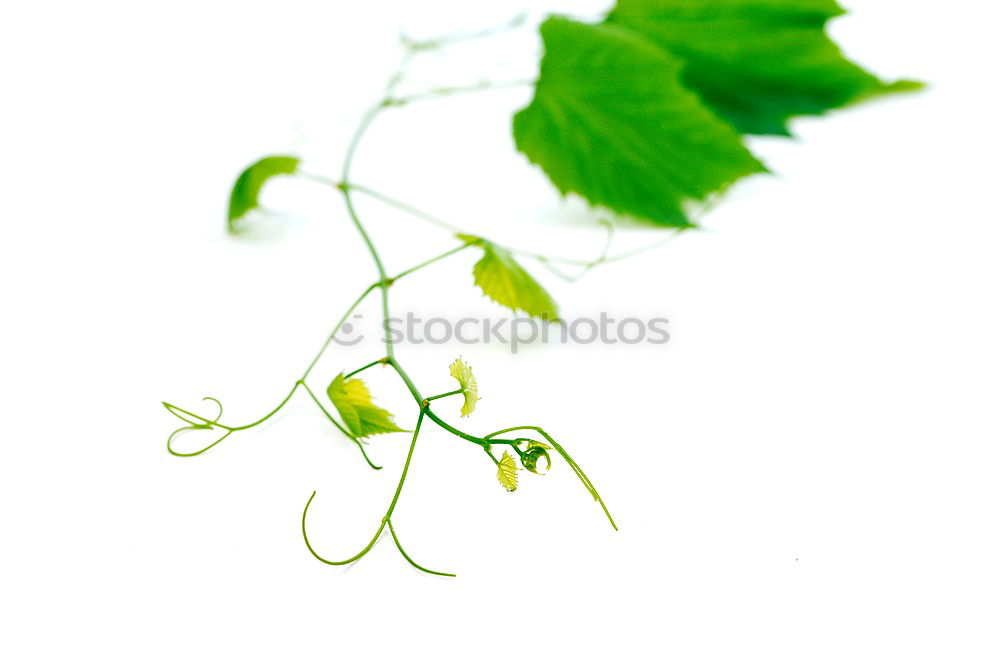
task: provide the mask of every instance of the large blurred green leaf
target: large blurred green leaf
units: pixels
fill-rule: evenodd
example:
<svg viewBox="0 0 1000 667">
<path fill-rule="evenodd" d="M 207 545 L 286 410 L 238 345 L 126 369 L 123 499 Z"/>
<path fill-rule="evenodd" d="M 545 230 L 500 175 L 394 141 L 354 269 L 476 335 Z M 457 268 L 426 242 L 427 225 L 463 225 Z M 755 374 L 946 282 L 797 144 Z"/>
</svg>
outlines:
<svg viewBox="0 0 1000 667">
<path fill-rule="evenodd" d="M 540 28 L 546 50 L 532 103 L 514 116 L 513 128 L 516 145 L 534 163 L 542 167 L 561 193 L 577 192 L 593 204 L 665 226 L 691 227 L 685 208 L 691 201 L 700 201 L 745 176 L 765 169 L 745 148 L 738 133 L 706 107 L 701 100 L 681 83 L 682 60 L 631 31 L 615 25 L 588 25 L 561 18 L 549 18 Z"/>
<path fill-rule="evenodd" d="M 787 120 L 795 115 L 814 115 L 882 93 L 919 88 L 920 84 L 908 81 L 886 83 L 846 59 L 824 30 L 828 20 L 845 12 L 834 0 L 619 0 L 608 19 L 609 23 L 633 30 L 683 59 L 682 82 L 697 92 L 708 105 L 743 133 L 788 135 Z"/>
</svg>

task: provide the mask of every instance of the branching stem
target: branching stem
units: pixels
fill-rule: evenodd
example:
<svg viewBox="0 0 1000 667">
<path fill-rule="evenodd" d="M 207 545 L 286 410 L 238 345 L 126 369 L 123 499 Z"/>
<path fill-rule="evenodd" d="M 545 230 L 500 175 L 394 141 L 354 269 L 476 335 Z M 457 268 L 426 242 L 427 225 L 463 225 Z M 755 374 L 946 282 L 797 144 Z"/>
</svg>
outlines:
<svg viewBox="0 0 1000 667">
<path fill-rule="evenodd" d="M 425 568 L 416 563 L 405 551 L 391 523 L 391 518 L 400 496 L 408 473 L 424 416 L 424 410 L 421 410 L 414 428 L 410 446 L 407 455 L 395 492 L 375 534 L 367 545 L 359 552 L 350 558 L 342 561 L 335 561 L 324 558 L 317 553 L 309 541 L 306 526 L 306 519 L 309 508 L 316 494 L 314 490 L 307 502 L 302 515 L 301 527 L 304 540 L 309 551 L 317 559 L 326 564 L 333 565 L 344 565 L 356 561 L 368 553 L 375 544 L 386 526 L 388 526 L 394 542 L 404 559 L 416 568 L 429 574 L 454 577 L 454 574 L 436 571 Z"/>
<path fill-rule="evenodd" d="M 380 469 L 368 457 L 361 440 L 339 423 L 307 384 L 307 379 L 349 317 L 372 291 L 377 289 L 380 293 L 385 349 L 385 355 L 345 375 L 350 377 L 379 364 L 391 366 L 408 389 L 419 410 L 410 445 L 393 497 L 374 535 L 366 546 L 354 556 L 342 561 L 329 560 L 319 555 L 309 541 L 306 526 L 307 513 L 317 492 L 312 493 L 303 510 L 301 528 L 306 547 L 317 560 L 330 565 L 344 565 L 357 561 L 371 550 L 387 526 L 398 549 L 406 561 L 419 570 L 433 575 L 456 576 L 422 567 L 406 553 L 390 519 L 402 492 L 425 416 L 449 433 L 481 447 L 498 467 L 500 462 L 491 450 L 494 445 L 510 445 L 523 461 L 524 453 L 517 445 L 528 440 L 495 437 L 512 431 L 529 430 L 537 432 L 559 453 L 604 510 L 616 530 L 615 524 L 589 479 L 564 449 L 542 429 L 536 426 L 520 426 L 503 429 L 482 437 L 467 433 L 453 426 L 435 414 L 430 405 L 432 401 L 463 393 L 459 389 L 424 398 L 396 357 L 390 326 L 389 289 L 399 280 L 463 250 L 473 243 L 464 243 L 390 277 L 375 244 L 356 210 L 353 194 L 359 192 L 454 233 L 460 229 L 440 219 L 370 188 L 350 182 L 352 166 L 362 140 L 374 122 L 384 110 L 419 100 L 437 98 L 442 96 L 533 83 L 527 80 L 502 84 L 488 83 L 435 89 L 421 94 L 399 97 L 393 95 L 406 63 L 416 52 L 452 41 L 457 41 L 467 36 L 453 36 L 432 42 L 412 43 L 400 68 L 389 81 L 382 99 L 365 112 L 349 143 L 343 162 L 339 181 L 301 171 L 302 176 L 336 188 L 342 195 L 347 214 L 366 247 L 376 269 L 377 279 L 358 296 L 339 320 L 305 370 L 278 405 L 256 421 L 240 426 L 228 426 L 221 424 L 222 404 L 212 397 L 205 398 L 218 406 L 218 415 L 212 420 L 168 403 L 163 404 L 169 411 L 187 424 L 169 435 L 167 449 L 176 456 L 196 456 L 216 446 L 232 434 L 262 424 L 280 411 L 301 386 L 334 426 L 357 445 L 371 468 Z M 172 447 L 172 440 L 179 433 L 190 430 L 216 430 L 226 431 L 218 440 L 196 452 L 178 453 Z M 585 271 L 614 258 L 608 258 L 611 234 L 609 225 L 609 236 L 601 255 L 590 261 L 560 258 L 522 251 L 512 251 L 544 262 L 583 266 Z M 519 24 L 516 20 L 500 30 Z"/>
</svg>

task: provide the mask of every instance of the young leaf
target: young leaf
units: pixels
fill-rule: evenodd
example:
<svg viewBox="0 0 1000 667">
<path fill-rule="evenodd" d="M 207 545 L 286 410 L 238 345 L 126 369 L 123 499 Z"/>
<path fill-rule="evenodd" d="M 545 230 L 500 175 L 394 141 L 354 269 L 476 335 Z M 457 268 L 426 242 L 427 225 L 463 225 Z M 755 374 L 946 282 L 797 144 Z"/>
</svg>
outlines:
<svg viewBox="0 0 1000 667">
<path fill-rule="evenodd" d="M 553 448 L 540 444 L 529 447 L 524 453 L 522 457 L 522 463 L 526 470 L 537 474 L 537 463 L 540 458 L 544 457 L 546 461 L 546 470 L 551 470 L 551 458 L 546 450 Z"/>
<path fill-rule="evenodd" d="M 517 469 L 515 461 L 506 450 L 504 451 L 498 466 L 498 470 L 497 477 L 502 486 L 509 492 L 513 492 L 517 487 Z"/>
<path fill-rule="evenodd" d="M 509 250 L 495 245 L 484 239 L 466 235 L 458 235 L 459 239 L 481 246 L 485 254 L 475 265 L 473 269 L 474 283 L 482 289 L 484 294 L 492 300 L 515 311 L 523 311 L 529 315 L 553 321 L 558 319 L 557 306 L 549 294 L 514 258 Z"/>
<path fill-rule="evenodd" d="M 561 18 L 550 18 L 540 26 L 545 48 L 533 102 L 514 116 L 513 129 L 517 148 L 544 170 L 561 193 L 576 192 L 594 204 L 664 226 L 692 227 L 684 209 L 692 201 L 700 201 L 746 175 L 766 170 L 745 148 L 738 133 L 706 107 L 699 98 L 679 81 L 684 61 L 633 32 L 615 25 L 588 25 Z"/>
<path fill-rule="evenodd" d="M 452 363 L 449 368 L 451 376 L 459 382 L 462 393 L 464 397 L 464 401 L 461 411 L 461 417 L 468 417 L 474 410 L 479 399 L 477 383 L 470 367 L 460 357 Z"/>
<path fill-rule="evenodd" d="M 787 122 L 791 116 L 819 114 L 877 94 L 920 88 L 920 84 L 906 81 L 886 83 L 846 59 L 825 33 L 826 21 L 845 12 L 834 0 L 619 0 L 607 21 L 636 31 L 684 60 L 682 82 L 700 94 L 706 104 L 744 133 L 788 135 Z"/>
<path fill-rule="evenodd" d="M 404 431 L 393 422 L 391 414 L 373 404 L 371 395 L 363 381 L 359 379 L 344 379 L 342 372 L 332 381 L 327 390 L 328 395 L 348 428 L 355 437 L 360 438 L 378 434 Z"/>
<path fill-rule="evenodd" d="M 237 231 L 234 224 L 236 220 L 258 207 L 258 196 L 263 186 L 272 176 L 295 173 L 300 161 L 297 157 L 283 156 L 269 156 L 261 159 L 248 167 L 241 173 L 233 187 L 230 199 L 228 219 L 228 228 L 231 233 Z"/>
</svg>

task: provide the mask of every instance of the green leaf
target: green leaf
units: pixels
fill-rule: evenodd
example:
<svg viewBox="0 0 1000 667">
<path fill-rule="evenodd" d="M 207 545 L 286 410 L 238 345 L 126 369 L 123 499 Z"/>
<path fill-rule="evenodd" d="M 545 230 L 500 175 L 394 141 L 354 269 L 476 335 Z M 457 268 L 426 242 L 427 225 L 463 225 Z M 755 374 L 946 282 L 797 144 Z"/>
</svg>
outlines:
<svg viewBox="0 0 1000 667">
<path fill-rule="evenodd" d="M 474 282 L 482 289 L 484 294 L 494 301 L 515 311 L 523 311 L 529 315 L 549 320 L 558 320 L 557 306 L 550 295 L 514 258 L 511 252 L 482 238 L 461 234 L 457 237 L 471 244 L 478 245 L 483 249 L 484 255 L 475 265 L 473 269 Z"/>
<path fill-rule="evenodd" d="M 540 457 L 544 457 L 546 461 L 546 470 L 551 470 L 551 458 L 546 450 L 553 449 L 549 446 L 540 444 L 532 446 L 525 450 L 521 458 L 522 462 L 526 470 L 537 474 L 537 463 Z"/>
<path fill-rule="evenodd" d="M 327 390 L 327 394 L 352 434 L 359 439 L 372 435 L 404 431 L 393 422 L 391 413 L 374 405 L 370 394 L 362 379 L 345 379 L 342 372 L 332 381 Z"/>
<path fill-rule="evenodd" d="M 291 174 L 295 172 L 300 162 L 299 158 L 287 156 L 270 156 L 261 159 L 248 167 L 242 172 L 235 183 L 231 194 L 228 217 L 228 228 L 230 232 L 238 231 L 234 224 L 236 220 L 258 207 L 258 197 L 261 189 L 266 182 L 274 176 Z"/>
<path fill-rule="evenodd" d="M 470 367 L 460 357 L 452 363 L 449 368 L 451 376 L 459 382 L 462 393 L 464 397 L 464 401 L 461 411 L 461 417 L 468 417 L 474 410 L 479 399 L 477 383 Z"/>
<path fill-rule="evenodd" d="M 537 447 L 541 448 L 545 450 L 553 450 L 553 447 L 543 442 L 531 439 L 526 440 L 531 447 Z"/>
<path fill-rule="evenodd" d="M 845 12 L 834 0 L 619 0 L 607 21 L 637 32 L 684 60 L 682 82 L 699 93 L 706 104 L 744 133 L 788 135 L 787 122 L 792 116 L 818 114 L 879 94 L 920 88 L 920 83 L 905 81 L 886 83 L 846 59 L 824 30 L 828 20 Z"/>
<path fill-rule="evenodd" d="M 498 466 L 498 470 L 497 477 L 502 486 L 509 492 L 515 491 L 517 487 L 517 469 L 515 461 L 506 450 L 504 451 Z"/>
<path fill-rule="evenodd" d="M 596 205 L 665 226 L 684 227 L 693 226 L 684 210 L 691 202 L 701 201 L 746 175 L 766 170 L 745 148 L 738 133 L 706 107 L 679 79 L 685 62 L 637 34 L 616 25 L 588 25 L 561 18 L 550 18 L 541 25 L 545 51 L 533 101 L 514 116 L 513 129 L 517 148 L 544 170 L 561 193 L 577 193 Z"/>
</svg>

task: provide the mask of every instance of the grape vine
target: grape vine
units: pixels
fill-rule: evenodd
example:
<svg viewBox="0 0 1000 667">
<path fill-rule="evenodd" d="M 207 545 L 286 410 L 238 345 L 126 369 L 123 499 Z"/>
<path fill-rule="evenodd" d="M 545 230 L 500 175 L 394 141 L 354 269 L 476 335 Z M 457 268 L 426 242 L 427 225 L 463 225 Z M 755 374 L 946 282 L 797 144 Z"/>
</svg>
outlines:
<svg viewBox="0 0 1000 667">
<path fill-rule="evenodd" d="M 302 535 L 309 552 L 322 564 L 343 565 L 359 560 L 373 548 L 386 528 L 403 558 L 418 570 L 434 575 L 455 576 L 418 565 L 405 550 L 392 521 L 425 419 L 481 449 L 496 468 L 498 483 L 509 492 L 517 489 L 519 469 L 537 474 L 540 460 L 551 468 L 553 451 L 571 469 L 617 531 L 617 525 L 593 483 L 567 450 L 539 425 L 508 426 L 481 436 L 466 432 L 437 414 L 436 401 L 462 396 L 462 417 L 475 410 L 479 388 L 470 366 L 458 358 L 448 370 L 459 387 L 425 397 L 405 370 L 396 351 L 390 326 L 390 293 L 399 281 L 459 252 L 476 250 L 483 253 L 473 269 L 475 283 L 498 304 L 545 320 L 559 320 L 553 298 L 516 260 L 533 258 L 561 278 L 572 282 L 591 269 L 658 246 L 610 255 L 614 226 L 603 220 L 609 234 L 602 252 L 594 259 L 565 258 L 503 246 L 484 239 L 352 179 L 352 164 L 371 126 L 385 113 L 426 100 L 511 86 L 534 86 L 534 100 L 514 116 L 513 131 L 517 148 L 543 169 L 562 194 L 575 193 L 607 211 L 679 231 L 693 227 L 688 204 L 702 201 L 739 179 L 767 169 L 743 144 L 744 133 L 788 135 L 787 120 L 797 115 L 822 113 L 878 94 L 917 89 L 919 84 L 907 81 L 885 83 L 845 59 L 823 32 L 827 21 L 843 12 L 832 0 L 620 0 L 604 21 L 592 25 L 554 16 L 540 24 L 545 51 L 538 79 L 443 87 L 414 94 L 396 94 L 410 61 L 421 53 L 462 41 L 491 36 L 524 25 L 521 17 L 500 28 L 424 41 L 404 40 L 404 58 L 380 97 L 363 115 L 348 145 L 338 179 L 303 170 L 297 156 L 269 156 L 251 165 L 238 178 L 230 198 L 229 231 L 237 232 L 244 217 L 256 208 L 259 191 L 275 175 L 301 177 L 339 191 L 347 216 L 369 253 L 377 278 L 352 302 L 282 400 L 262 417 L 240 426 L 223 424 L 223 403 L 208 396 L 214 418 L 164 402 L 164 407 L 184 423 L 167 438 L 167 451 L 178 457 L 194 457 L 208 452 L 235 433 L 255 428 L 280 412 L 301 389 L 338 431 L 355 444 L 369 467 L 379 470 L 364 448 L 367 437 L 402 430 L 387 411 L 375 405 L 361 374 L 376 366 L 391 368 L 408 390 L 416 406 L 416 420 L 403 468 L 392 498 L 369 543 L 344 561 L 329 559 L 316 551 L 308 538 L 307 517 L 317 492 L 310 494 L 301 516 Z M 396 274 L 388 271 L 355 206 L 355 196 L 371 197 L 454 234 L 456 246 Z M 329 410 L 311 385 L 315 367 L 350 316 L 375 291 L 380 296 L 385 355 L 332 379 L 325 392 L 335 411 Z M 207 446 L 186 453 L 175 448 L 176 437 L 188 431 L 213 431 L 219 436 Z"/>
</svg>

